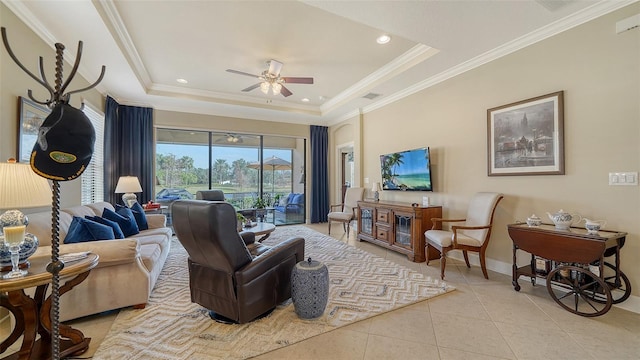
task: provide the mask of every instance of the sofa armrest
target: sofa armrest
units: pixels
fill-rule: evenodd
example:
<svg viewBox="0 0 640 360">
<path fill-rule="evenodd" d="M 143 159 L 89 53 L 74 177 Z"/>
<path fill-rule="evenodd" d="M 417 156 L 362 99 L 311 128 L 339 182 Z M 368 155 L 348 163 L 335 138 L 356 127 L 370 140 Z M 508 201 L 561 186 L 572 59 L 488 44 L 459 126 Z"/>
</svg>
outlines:
<svg viewBox="0 0 640 360">
<path fill-rule="evenodd" d="M 166 215 L 162 214 L 147 214 L 146 217 L 149 228 L 152 229 L 166 227 Z"/>
<path fill-rule="evenodd" d="M 104 240 L 67 244 L 60 244 L 60 255 L 71 253 L 90 251 L 100 256 L 97 268 L 99 268 L 134 262 L 139 257 L 138 242 L 136 239 L 116 239 L 114 240 Z M 44 246 L 37 249 L 35 256 L 51 256 L 51 246 Z"/>
<path fill-rule="evenodd" d="M 292 255 L 296 255 L 296 263 L 300 261 L 304 260 L 304 239 L 299 237 L 286 240 L 270 248 L 270 249 L 256 257 L 253 261 L 242 268 L 235 273 L 238 284 L 246 284 L 263 275 L 268 271 L 276 266 Z"/>
</svg>

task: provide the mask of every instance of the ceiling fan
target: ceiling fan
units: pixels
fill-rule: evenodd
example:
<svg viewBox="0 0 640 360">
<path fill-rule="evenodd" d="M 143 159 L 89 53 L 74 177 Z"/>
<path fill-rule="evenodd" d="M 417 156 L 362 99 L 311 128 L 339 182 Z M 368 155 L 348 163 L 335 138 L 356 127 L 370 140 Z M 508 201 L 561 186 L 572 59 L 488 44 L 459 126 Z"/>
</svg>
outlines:
<svg viewBox="0 0 640 360">
<path fill-rule="evenodd" d="M 243 143 L 243 139 L 241 135 L 230 133 L 225 133 L 227 134 L 222 134 L 219 138 L 215 140 L 215 143 Z"/>
<path fill-rule="evenodd" d="M 251 91 L 259 87 L 263 93 L 268 94 L 269 90 L 271 89 L 274 95 L 281 94 L 285 97 L 292 95 L 292 92 L 283 85 L 286 83 L 309 84 L 315 83 L 312 77 L 281 77 L 280 72 L 284 64 L 273 59 L 268 61 L 269 69 L 264 71 L 259 75 L 256 75 L 232 69 L 228 69 L 225 71 L 232 73 L 254 77 L 259 79 L 260 82 L 242 90 L 244 92 Z"/>
</svg>

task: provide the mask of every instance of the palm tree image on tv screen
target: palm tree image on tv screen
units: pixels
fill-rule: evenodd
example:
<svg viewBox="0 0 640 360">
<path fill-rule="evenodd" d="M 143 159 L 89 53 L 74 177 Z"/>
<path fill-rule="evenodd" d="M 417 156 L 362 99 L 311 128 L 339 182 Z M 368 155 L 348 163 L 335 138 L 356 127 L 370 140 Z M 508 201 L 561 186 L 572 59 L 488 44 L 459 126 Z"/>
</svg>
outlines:
<svg viewBox="0 0 640 360">
<path fill-rule="evenodd" d="M 382 186 L 383 190 L 418 191 L 432 191 L 432 186 L 429 153 L 429 147 L 424 148 L 414 149 L 380 156 L 382 179 Z"/>
</svg>

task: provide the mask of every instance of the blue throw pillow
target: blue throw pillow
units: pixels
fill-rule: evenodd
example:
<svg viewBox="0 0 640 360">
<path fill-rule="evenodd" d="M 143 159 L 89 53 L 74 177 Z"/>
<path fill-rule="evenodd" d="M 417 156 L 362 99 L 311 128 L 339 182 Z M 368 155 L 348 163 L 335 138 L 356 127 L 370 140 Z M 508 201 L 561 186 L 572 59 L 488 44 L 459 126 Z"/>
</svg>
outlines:
<svg viewBox="0 0 640 360">
<path fill-rule="evenodd" d="M 294 194 L 296 195 L 292 195 L 292 196 L 289 203 L 291 204 L 300 205 L 303 203 L 304 197 L 303 199 L 303 194 Z"/>
<path fill-rule="evenodd" d="M 136 202 L 136 203 L 130 208 L 136 220 L 136 222 L 139 228 L 139 230 L 145 230 L 149 229 L 149 228 L 146 216 L 144 210 L 140 204 Z"/>
<path fill-rule="evenodd" d="M 112 228 L 114 235 L 116 239 L 121 239 L 125 238 L 124 234 L 123 234 L 122 230 L 117 222 L 100 217 L 96 216 L 85 216 L 86 219 L 105 225 L 109 226 Z"/>
<path fill-rule="evenodd" d="M 137 224 L 133 215 L 129 209 L 122 210 L 123 213 L 128 213 L 126 216 L 115 212 L 107 208 L 103 209 L 102 217 L 116 222 L 117 222 L 121 229 L 125 237 L 127 237 L 138 234 L 139 230 Z"/>
<path fill-rule="evenodd" d="M 114 233 L 111 227 L 86 219 L 80 217 L 74 216 L 69 228 L 69 230 L 63 242 L 64 244 L 101 240 L 105 240 L 114 239 Z"/>
</svg>

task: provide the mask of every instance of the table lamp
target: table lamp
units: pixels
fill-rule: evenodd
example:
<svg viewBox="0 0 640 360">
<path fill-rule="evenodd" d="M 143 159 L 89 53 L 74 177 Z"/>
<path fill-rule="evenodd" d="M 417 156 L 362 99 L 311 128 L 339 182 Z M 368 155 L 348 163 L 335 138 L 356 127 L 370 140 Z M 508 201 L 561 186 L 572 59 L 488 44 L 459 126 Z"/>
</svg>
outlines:
<svg viewBox="0 0 640 360">
<path fill-rule="evenodd" d="M 4 277 L 21 277 L 27 272 L 19 269 L 22 267 L 28 267 L 27 257 L 33 254 L 38 246 L 37 241 L 33 235 L 25 233 L 28 218 L 16 208 L 25 208 L 51 206 L 52 191 L 47 180 L 37 175 L 28 164 L 17 163 L 15 159 L 9 159 L 8 163 L 0 163 L 0 209 L 17 209 L 7 211 L 0 216 L 0 235 L 3 235 L 3 241 L 9 249 L 12 271 Z M 23 254 L 19 254 L 21 246 L 23 246 Z"/>
<path fill-rule="evenodd" d="M 379 182 L 373 182 L 373 184 L 371 190 L 373 192 L 375 201 L 379 201 L 379 191 L 381 191 L 382 190 Z"/>
<path fill-rule="evenodd" d="M 128 207 L 130 207 L 137 202 L 137 197 L 134 193 L 143 192 L 139 181 L 136 176 L 121 176 L 118 181 L 116 188 L 114 192 L 116 193 L 125 193 L 122 196 L 123 203 Z"/>
</svg>

